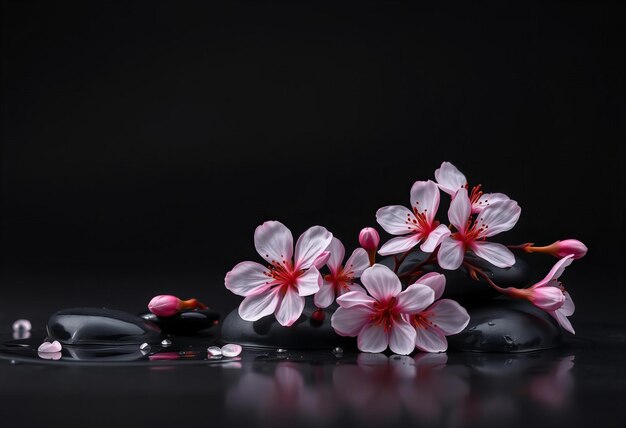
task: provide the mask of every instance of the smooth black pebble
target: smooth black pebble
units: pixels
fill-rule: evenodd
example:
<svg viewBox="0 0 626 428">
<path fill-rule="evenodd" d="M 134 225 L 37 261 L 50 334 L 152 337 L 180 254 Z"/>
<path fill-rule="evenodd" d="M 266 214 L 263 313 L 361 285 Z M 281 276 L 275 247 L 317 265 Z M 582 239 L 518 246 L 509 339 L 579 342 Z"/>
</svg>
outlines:
<svg viewBox="0 0 626 428">
<path fill-rule="evenodd" d="M 208 309 L 206 310 L 200 310 L 186 311 L 170 317 L 160 317 L 150 312 L 141 315 L 141 318 L 153 322 L 159 326 L 164 333 L 168 333 L 182 335 L 190 335 L 214 326 L 219 323 L 220 315 L 216 312 Z"/>
<path fill-rule="evenodd" d="M 48 321 L 47 328 L 49 340 L 57 340 L 65 345 L 102 345 L 156 343 L 161 341 L 161 329 L 154 323 L 132 314 L 117 310 L 102 308 L 73 308 L 61 310 L 53 314 Z"/>
<path fill-rule="evenodd" d="M 547 313 L 533 306 L 529 302 L 498 298 L 483 305 L 468 309 L 470 320 L 468 325 L 461 333 L 448 337 L 449 350 L 481 352 L 526 352 L 554 348 L 562 344 L 562 334 L 561 329 L 555 320 Z"/>
</svg>

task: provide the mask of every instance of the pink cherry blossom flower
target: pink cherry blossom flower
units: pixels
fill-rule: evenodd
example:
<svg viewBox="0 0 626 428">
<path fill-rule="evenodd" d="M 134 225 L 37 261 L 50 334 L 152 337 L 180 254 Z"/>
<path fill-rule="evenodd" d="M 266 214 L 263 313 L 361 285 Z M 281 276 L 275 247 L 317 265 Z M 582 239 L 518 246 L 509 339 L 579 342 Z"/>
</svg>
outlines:
<svg viewBox="0 0 626 428">
<path fill-rule="evenodd" d="M 421 250 L 425 252 L 433 252 L 442 239 L 450 233 L 449 229 L 434 219 L 439 206 L 440 198 L 439 188 L 432 180 L 415 182 L 411 189 L 410 196 L 412 211 L 403 206 L 396 205 L 380 208 L 376 214 L 377 220 L 384 230 L 393 235 L 402 235 L 386 242 L 379 251 L 380 256 L 403 253 L 411 249 L 421 242 Z"/>
<path fill-rule="evenodd" d="M 559 260 L 542 280 L 530 287 L 525 289 L 512 288 L 506 288 L 504 292 L 513 297 L 529 300 L 532 304 L 547 312 L 567 331 L 573 334 L 575 333 L 571 324 L 567 317 L 571 316 L 575 310 L 575 306 L 569 294 L 558 280 L 563 273 L 566 267 L 570 265 L 574 259 L 574 255 L 569 255 Z"/>
<path fill-rule="evenodd" d="M 452 199 L 448 213 L 449 222 L 456 228 L 457 232 L 445 237 L 441 243 L 438 255 L 438 263 L 443 269 L 455 270 L 462 264 L 465 252 L 470 249 L 479 257 L 498 267 L 504 268 L 512 266 L 515 262 L 515 256 L 503 245 L 486 241 L 486 238 L 511 229 L 517 222 L 521 213 L 521 209 L 516 201 L 510 200 L 493 203 L 480 212 L 473 221 L 471 217 L 471 205 L 466 188 L 460 188 Z"/>
<path fill-rule="evenodd" d="M 443 162 L 440 167 L 435 172 L 435 178 L 440 189 L 453 197 L 460 188 L 469 188 L 468 182 L 464 174 L 457 169 L 451 162 Z M 483 193 L 481 184 L 473 187 L 470 194 L 471 208 L 472 213 L 478 213 L 491 204 L 497 202 L 510 200 L 507 195 L 500 193 Z"/>
<path fill-rule="evenodd" d="M 460 332 L 466 327 L 469 322 L 470 318 L 466 310 L 455 301 L 448 299 L 440 299 L 445 289 L 445 276 L 435 272 L 431 272 L 419 278 L 413 286 L 431 288 L 434 292 L 434 299 L 437 301 L 421 312 L 413 314 L 407 317 L 409 322 L 413 325 L 416 331 L 416 340 L 415 344 L 417 349 L 427 352 L 446 352 L 448 345 L 446 337 Z"/>
<path fill-rule="evenodd" d="M 254 237 L 256 251 L 269 263 L 267 267 L 255 262 L 247 261 L 238 264 L 225 276 L 225 287 L 235 294 L 246 297 L 239 306 L 239 314 L 243 320 L 254 321 L 274 313 L 278 322 L 284 326 L 290 326 L 301 316 L 304 305 L 304 297 L 318 292 L 322 283 L 322 278 L 318 270 L 328 259 L 330 253 L 325 251 L 332 239 L 332 234 L 322 226 L 313 226 L 303 233 L 297 240 L 294 254 L 293 238 L 290 230 L 278 221 L 268 221 L 257 227 Z"/>
<path fill-rule="evenodd" d="M 324 276 L 323 282 L 319 291 L 315 294 L 314 299 L 315 305 L 321 308 L 327 307 L 333 303 L 336 296 L 340 296 L 350 291 L 360 291 L 365 293 L 365 290 L 359 285 L 354 282 L 354 279 L 359 278 L 365 269 L 370 266 L 368 254 L 363 248 L 356 248 L 343 266 L 342 264 L 345 254 L 345 249 L 343 245 L 337 238 L 333 238 L 327 250 L 331 253 L 327 263 L 330 273 Z"/>
<path fill-rule="evenodd" d="M 375 265 L 365 270 L 361 276 L 361 281 L 370 296 L 361 291 L 351 291 L 337 298 L 340 307 L 336 310 L 331 319 L 331 325 L 340 336 L 358 336 L 357 343 L 359 349 L 364 352 L 381 352 L 389 347 L 393 353 L 407 355 L 415 349 L 415 330 L 407 320 L 406 316 L 420 313 L 434 302 L 434 290 L 428 287 L 412 285 L 403 291 L 399 278 L 387 267 L 379 264 Z"/>
</svg>

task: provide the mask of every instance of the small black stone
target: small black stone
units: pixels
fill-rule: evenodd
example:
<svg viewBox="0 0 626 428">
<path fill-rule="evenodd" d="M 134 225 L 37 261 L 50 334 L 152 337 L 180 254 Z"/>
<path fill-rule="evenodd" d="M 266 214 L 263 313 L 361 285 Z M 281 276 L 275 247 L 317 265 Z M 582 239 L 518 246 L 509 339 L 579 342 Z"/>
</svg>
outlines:
<svg viewBox="0 0 626 428">
<path fill-rule="evenodd" d="M 482 302 L 486 300 L 499 295 L 499 293 L 492 289 L 484 280 L 476 281 L 471 278 L 463 266 L 455 271 L 444 270 L 435 265 L 425 265 L 421 270 L 424 274 L 435 271 L 444 274 L 446 278 L 446 286 L 443 298 L 448 298 L 454 300 L 465 306 L 470 306 L 478 302 Z M 529 285 L 532 278 L 531 269 L 523 259 L 516 257 L 516 262 L 511 268 L 499 268 L 469 252 L 465 258 L 488 274 L 494 282 L 503 287 L 525 287 Z M 415 251 L 407 256 L 399 270 L 400 275 L 413 270 L 419 263 L 430 255 L 419 251 Z M 394 268 L 394 258 L 383 259 L 380 263 L 390 268 Z M 405 285 L 410 281 L 404 281 Z"/>
<path fill-rule="evenodd" d="M 57 340 L 65 345 L 92 345 L 125 344 L 158 343 L 161 339 L 161 330 L 157 325 L 140 317 L 122 311 L 102 308 L 73 308 L 59 311 L 53 314 L 48 321 L 47 330 L 50 340 Z"/>
<path fill-rule="evenodd" d="M 545 312 L 524 301 L 512 300 L 505 298 L 496 298 L 485 304 L 468 309 L 470 320 L 468 325 L 461 333 L 448 337 L 449 349 L 462 351 L 485 352 L 524 352 L 554 348 L 560 345 L 562 341 L 561 329 L 553 318 Z"/>
<path fill-rule="evenodd" d="M 331 350 L 338 346 L 348 350 L 356 347 L 356 338 L 338 336 L 331 326 L 331 317 L 334 312 L 335 308 L 326 308 L 323 321 L 315 321 L 311 317 L 316 308 L 312 302 L 307 301 L 302 316 L 290 327 L 284 327 L 279 324 L 274 315 L 267 316 L 255 322 L 245 321 L 239 315 L 236 308 L 223 320 L 221 333 L 223 342 L 230 342 L 253 347 L 295 349 L 326 349 Z"/>
<path fill-rule="evenodd" d="M 200 310 L 186 311 L 170 317 L 160 317 L 150 312 L 141 315 L 141 318 L 153 322 L 159 326 L 163 332 L 167 333 L 183 335 L 190 335 L 214 326 L 219 322 L 220 316 L 217 312 L 208 309 L 204 310 Z"/>
</svg>

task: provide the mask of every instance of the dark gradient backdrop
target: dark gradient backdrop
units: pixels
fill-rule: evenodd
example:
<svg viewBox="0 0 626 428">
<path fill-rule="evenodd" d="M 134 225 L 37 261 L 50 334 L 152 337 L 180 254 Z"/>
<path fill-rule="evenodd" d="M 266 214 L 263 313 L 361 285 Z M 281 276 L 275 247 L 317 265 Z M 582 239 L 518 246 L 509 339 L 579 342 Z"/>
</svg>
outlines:
<svg viewBox="0 0 626 428">
<path fill-rule="evenodd" d="M 443 159 L 456 163 L 473 182 L 518 199 L 524 211 L 516 229 L 501 237 L 507 242 L 548 242 L 574 236 L 589 244 L 589 257 L 571 267 L 565 278 L 578 304 L 577 320 L 625 320 L 620 308 L 624 301 L 624 170 L 625 60 L 624 5 L 620 2 L 471 3 L 438 7 L 366 2 L 336 6 L 247 2 L 218 6 L 210 2 L 42 2 L 2 1 L 1 185 L 0 238 L 2 273 L 0 321 L 7 321 L 17 306 L 28 316 L 39 310 L 42 320 L 57 306 L 79 304 L 137 309 L 155 292 L 195 295 L 226 312 L 240 301 L 223 288 L 222 275 L 240 260 L 256 258 L 252 239 L 255 226 L 268 218 L 282 220 L 296 235 L 315 223 L 328 227 L 351 248 L 361 227 L 375 224 L 374 213 L 381 205 L 406 203 L 413 180 L 430 178 Z"/>
</svg>

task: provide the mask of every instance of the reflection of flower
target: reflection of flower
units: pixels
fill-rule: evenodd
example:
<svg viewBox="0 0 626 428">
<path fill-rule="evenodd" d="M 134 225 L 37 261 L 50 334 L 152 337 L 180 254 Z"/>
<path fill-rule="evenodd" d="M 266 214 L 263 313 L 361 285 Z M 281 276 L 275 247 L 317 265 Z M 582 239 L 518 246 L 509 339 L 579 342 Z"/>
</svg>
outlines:
<svg viewBox="0 0 626 428">
<path fill-rule="evenodd" d="M 444 238 L 439 249 L 438 258 L 439 265 L 445 269 L 454 270 L 460 267 L 466 251 L 471 250 L 479 257 L 498 267 L 504 268 L 512 266 L 515 262 L 515 258 L 511 251 L 501 244 L 486 241 L 485 239 L 513 228 L 520 217 L 521 209 L 515 201 L 509 200 L 493 203 L 479 213 L 476 218 L 472 220 L 471 213 L 471 204 L 466 188 L 461 188 L 454 196 L 450 205 L 448 216 L 450 222 L 458 231 Z"/>
<path fill-rule="evenodd" d="M 246 296 L 239 307 L 239 314 L 244 320 L 253 321 L 274 313 L 279 323 L 284 326 L 290 326 L 301 316 L 304 306 L 304 297 L 318 292 L 322 279 L 318 270 L 326 261 L 329 254 L 324 252 L 332 240 L 332 234 L 322 226 L 312 226 L 300 236 L 296 243 L 294 253 L 293 238 L 290 230 L 278 221 L 268 221 L 257 227 L 254 236 L 256 251 L 271 265 L 267 267 L 255 262 L 247 261 L 238 264 L 225 275 L 225 287 L 237 295 Z"/>
<path fill-rule="evenodd" d="M 359 291 L 351 291 L 339 297 L 337 301 L 340 306 L 333 315 L 331 321 L 332 326 L 339 335 L 346 336 L 358 336 L 357 345 L 360 350 L 366 352 L 382 352 L 388 347 L 396 354 L 409 354 L 414 350 L 416 333 L 414 329 L 404 316 L 418 314 L 430 305 L 434 300 L 434 291 L 425 285 L 413 284 L 403 291 L 399 278 L 386 266 L 376 264 L 363 272 L 361 281 L 371 296 Z"/>
<path fill-rule="evenodd" d="M 545 375 L 537 377 L 531 380 L 529 390 L 532 398 L 550 407 L 559 408 L 563 406 L 567 401 L 573 389 L 573 378 L 570 372 L 574 365 L 574 356 L 572 355 L 560 360 L 553 369 Z"/>
<path fill-rule="evenodd" d="M 327 250 L 330 254 L 327 263 L 330 273 L 324 276 L 324 279 L 319 291 L 314 295 L 314 301 L 316 306 L 322 308 L 327 307 L 334 302 L 336 296 L 340 296 L 350 291 L 358 290 L 364 292 L 363 288 L 352 280 L 360 277 L 363 271 L 369 267 L 369 258 L 365 249 L 361 248 L 356 248 L 343 266 L 342 264 L 345 254 L 345 249 L 342 243 L 337 238 L 333 238 Z"/>
<path fill-rule="evenodd" d="M 450 233 L 449 229 L 434 219 L 439 206 L 440 198 L 440 193 L 436 183 L 429 181 L 416 181 L 411 189 L 410 198 L 412 211 L 403 206 L 396 205 L 383 207 L 377 211 L 376 216 L 378 223 L 389 233 L 393 235 L 401 235 L 386 242 L 379 251 L 380 256 L 398 254 L 410 250 L 421 242 L 421 250 L 425 252 L 433 252 L 443 237 Z"/>
</svg>

